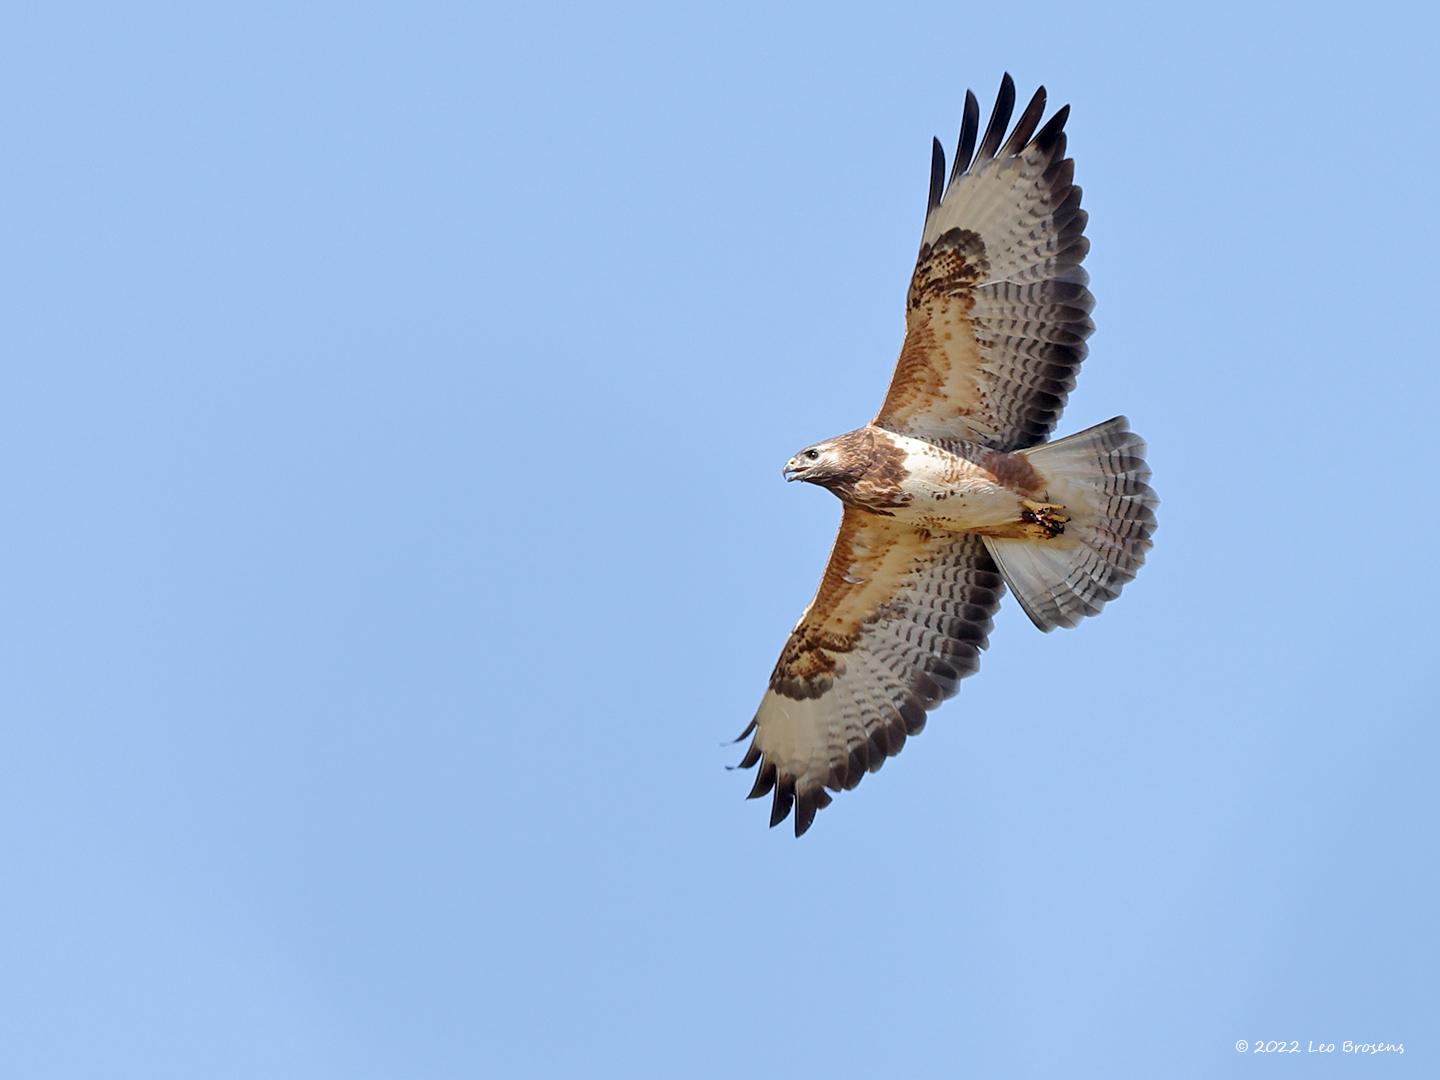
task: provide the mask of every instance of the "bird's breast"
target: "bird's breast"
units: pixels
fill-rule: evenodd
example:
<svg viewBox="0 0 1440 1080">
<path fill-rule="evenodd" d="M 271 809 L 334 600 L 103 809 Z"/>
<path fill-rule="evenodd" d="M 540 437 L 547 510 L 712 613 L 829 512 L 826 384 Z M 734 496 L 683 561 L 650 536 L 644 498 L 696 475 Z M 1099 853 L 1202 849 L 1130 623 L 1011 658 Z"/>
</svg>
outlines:
<svg viewBox="0 0 1440 1080">
<path fill-rule="evenodd" d="M 969 531 L 989 528 L 1013 522 L 1019 514 L 1019 495 L 981 462 L 994 451 L 977 447 L 973 456 L 952 452 L 922 440 L 892 436 L 904 453 L 903 466 L 904 474 L 897 484 L 894 516 L 933 531 Z"/>
</svg>

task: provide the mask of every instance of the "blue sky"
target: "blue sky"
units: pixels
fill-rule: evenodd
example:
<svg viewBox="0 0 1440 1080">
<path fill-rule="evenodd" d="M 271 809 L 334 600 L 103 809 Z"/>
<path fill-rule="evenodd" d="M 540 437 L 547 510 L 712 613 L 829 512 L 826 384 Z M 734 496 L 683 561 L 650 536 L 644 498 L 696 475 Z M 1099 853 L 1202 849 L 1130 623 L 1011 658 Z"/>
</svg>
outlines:
<svg viewBox="0 0 1440 1080">
<path fill-rule="evenodd" d="M 10 1077 L 936 1076 L 1147 1077 L 1436 1075 L 1437 1065 L 1434 629 L 1436 510 L 1434 16 L 1415 6 L 1272 12 L 1262 5 L 1105 13 L 1069 5 L 826 7 L 126 6 L 79 5 L 10 11 L 0 40 L 2 449 L 8 495 L 0 675 L 8 707 L 0 765 L 0 1074 Z M 1089 211 L 1097 332 L 1062 432 L 1124 412 L 1147 438 L 1163 504 L 1152 562 L 1120 601 L 1077 631 L 1043 636 L 1007 601 L 982 668 L 899 758 L 825 812 L 801 843 L 743 799 L 750 779 L 727 771 L 780 645 L 818 580 L 839 512 L 829 494 L 779 479 L 791 452 L 868 419 L 888 380 L 925 202 L 930 135 L 953 141 L 967 85 L 987 109 L 1003 70 L 1073 106 L 1069 140 Z M 1239 1041 L 1404 1042 L 1404 1056 L 1238 1054 Z"/>
</svg>

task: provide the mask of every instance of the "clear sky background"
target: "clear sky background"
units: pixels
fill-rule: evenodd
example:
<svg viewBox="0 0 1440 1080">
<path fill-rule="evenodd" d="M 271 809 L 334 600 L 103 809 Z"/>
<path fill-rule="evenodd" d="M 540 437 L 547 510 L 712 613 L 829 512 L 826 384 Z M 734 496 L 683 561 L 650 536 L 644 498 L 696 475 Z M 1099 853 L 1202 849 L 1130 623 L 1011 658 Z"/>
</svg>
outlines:
<svg viewBox="0 0 1440 1080">
<path fill-rule="evenodd" d="M 1436 22 L 1418 6 L 1133 8 L 948 3 L 879 11 L 839 5 L 615 8 L 463 5 L 16 5 L 0 33 L 1 446 L 6 500 L 0 630 L 0 1074 L 7 1078 L 834 1077 L 1439 1076 L 1436 633 Z M 823 566 L 840 508 L 827 492 L 780 481 L 789 454 L 871 417 L 890 374 L 925 203 L 931 133 L 953 142 L 967 85 L 988 108 L 1003 70 L 1073 106 L 1069 140 L 1089 212 L 1097 333 L 1062 433 L 1126 412 L 1148 440 L 1163 508 L 1153 559 L 1121 600 L 1077 631 L 1041 636 L 1007 600 L 982 669 L 894 762 L 823 813 L 805 840 L 768 828 L 732 746 Z M 1239 1041 L 1404 1042 L 1404 1056 L 1237 1054 Z"/>
</svg>

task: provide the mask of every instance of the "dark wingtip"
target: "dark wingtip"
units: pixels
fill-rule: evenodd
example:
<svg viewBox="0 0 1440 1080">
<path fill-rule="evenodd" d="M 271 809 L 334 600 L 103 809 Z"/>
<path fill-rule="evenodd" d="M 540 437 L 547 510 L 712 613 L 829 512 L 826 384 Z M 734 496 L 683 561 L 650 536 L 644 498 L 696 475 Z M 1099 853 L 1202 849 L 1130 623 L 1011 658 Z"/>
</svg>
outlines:
<svg viewBox="0 0 1440 1080">
<path fill-rule="evenodd" d="M 979 119 L 979 108 L 978 101 L 973 91 L 967 89 L 960 133 L 950 179 L 952 183 L 969 168 L 974 152 L 978 135 Z"/>
<path fill-rule="evenodd" d="M 751 791 L 745 798 L 752 799 L 763 797 L 776 784 L 776 770 L 773 762 L 766 761 L 762 762 Z"/>
<path fill-rule="evenodd" d="M 833 801 L 831 795 L 822 786 L 797 793 L 794 829 L 797 839 L 810 828 L 818 811 L 826 807 Z"/>
<path fill-rule="evenodd" d="M 1035 136 L 1034 141 L 1042 150 L 1049 151 L 1054 143 L 1063 136 L 1063 130 L 1070 111 L 1070 106 L 1066 104 L 1060 108 L 1040 130 Z"/>
<path fill-rule="evenodd" d="M 770 827 L 774 828 L 789 815 L 794 799 L 794 783 L 783 777 L 781 782 L 776 785 L 770 820 Z"/>
<path fill-rule="evenodd" d="M 1043 115 L 1047 100 L 1045 87 L 1041 86 L 1036 91 L 1027 105 L 1005 145 L 1000 152 L 1001 156 L 1009 157 L 1019 153 L 1025 148 Z"/>
<path fill-rule="evenodd" d="M 945 177 L 945 154 L 938 138 L 932 138 L 932 159 L 927 210 L 927 215 L 939 206 L 944 193 Z"/>
<path fill-rule="evenodd" d="M 818 808 L 812 796 L 802 793 L 797 797 L 794 822 L 794 834 L 796 838 L 800 837 L 810 828 Z"/>
<path fill-rule="evenodd" d="M 1015 88 L 1013 80 L 1007 71 L 1003 77 L 992 114 L 976 158 L 976 163 L 991 160 L 999 149 L 1013 110 L 1015 99 Z"/>
</svg>

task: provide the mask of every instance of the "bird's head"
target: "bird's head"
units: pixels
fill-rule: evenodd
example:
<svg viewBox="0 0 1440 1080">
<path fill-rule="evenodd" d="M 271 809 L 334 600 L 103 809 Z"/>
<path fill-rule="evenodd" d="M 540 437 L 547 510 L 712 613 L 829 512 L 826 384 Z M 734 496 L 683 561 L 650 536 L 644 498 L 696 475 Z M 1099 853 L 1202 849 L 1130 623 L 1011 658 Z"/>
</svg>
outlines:
<svg viewBox="0 0 1440 1080">
<path fill-rule="evenodd" d="M 802 450 L 790 458 L 784 466 L 783 475 L 787 481 L 799 480 L 824 486 L 847 477 L 850 471 L 848 464 L 844 459 L 843 449 L 832 440 L 815 444 Z"/>
</svg>

